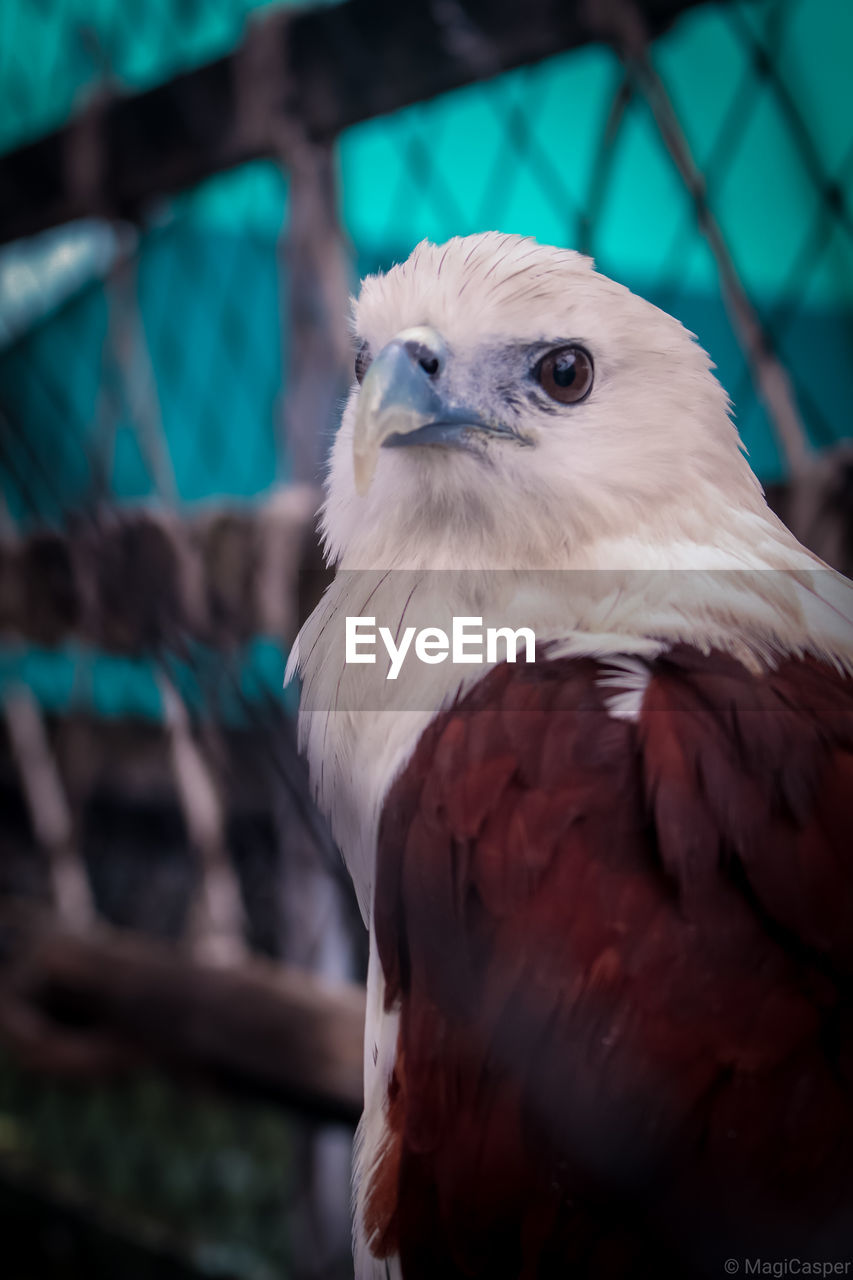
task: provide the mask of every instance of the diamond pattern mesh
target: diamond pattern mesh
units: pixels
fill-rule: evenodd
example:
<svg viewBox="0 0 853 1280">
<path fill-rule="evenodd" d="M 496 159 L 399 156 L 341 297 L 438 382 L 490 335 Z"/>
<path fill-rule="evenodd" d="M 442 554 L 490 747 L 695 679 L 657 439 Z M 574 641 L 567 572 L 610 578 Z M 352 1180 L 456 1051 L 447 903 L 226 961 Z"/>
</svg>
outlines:
<svg viewBox="0 0 853 1280">
<path fill-rule="evenodd" d="M 0 250 L 0 313 L 27 292 L 32 319 L 0 346 L 0 479 L 10 515 L 27 527 L 85 518 L 94 506 L 160 496 L 185 504 L 212 498 L 254 498 L 289 473 L 278 444 L 287 346 L 287 177 L 270 164 L 254 164 L 177 195 L 142 230 L 122 273 L 97 271 L 65 287 L 61 262 L 44 271 L 38 245 Z M 731 396 L 753 464 L 768 481 L 784 472 L 780 450 L 721 302 L 714 259 L 698 230 L 693 199 L 672 163 L 646 104 L 627 88 L 624 70 L 612 51 L 592 46 L 363 124 L 344 135 L 338 147 L 341 216 L 353 249 L 353 278 L 405 256 L 415 241 L 497 227 L 592 252 L 600 267 L 678 315 L 710 350 Z M 654 48 L 653 57 L 702 174 L 707 202 L 720 223 L 732 260 L 793 383 L 807 432 L 815 446 L 828 447 L 848 435 L 853 386 L 853 118 L 848 108 L 853 16 L 839 0 L 736 0 L 688 13 Z M 0 1060 L 0 1187 L 9 1168 L 54 1181 L 77 1177 L 89 1195 L 109 1195 L 113 1210 L 154 1217 L 167 1237 L 187 1243 L 200 1271 L 258 1278 L 298 1271 L 288 1206 L 308 1175 L 291 1161 L 295 1130 L 265 1113 L 196 1104 L 188 1110 L 158 1084 L 143 1080 L 119 1095 L 95 1090 L 82 1099 L 29 1080 Z M 255 0 L 6 0 L 0 7 L 0 151 L 60 124 L 107 75 L 129 89 L 148 85 L 233 47 Z M 157 717 L 160 707 L 150 661 L 31 651 L 3 653 L 0 682 L 22 678 L 54 713 L 86 705 L 101 714 Z M 241 681 L 256 693 L 240 703 L 268 702 L 282 670 L 280 651 L 254 645 L 229 669 L 189 646 L 181 692 L 202 711 Z"/>
</svg>

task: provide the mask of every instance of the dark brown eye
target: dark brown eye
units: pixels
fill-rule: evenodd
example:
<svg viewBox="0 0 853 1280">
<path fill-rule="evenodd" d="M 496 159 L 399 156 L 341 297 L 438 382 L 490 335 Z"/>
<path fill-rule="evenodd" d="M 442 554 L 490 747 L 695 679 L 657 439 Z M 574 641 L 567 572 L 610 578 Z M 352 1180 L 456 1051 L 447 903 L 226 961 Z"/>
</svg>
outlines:
<svg viewBox="0 0 853 1280">
<path fill-rule="evenodd" d="M 364 340 L 359 346 L 356 353 L 354 365 L 355 376 L 358 383 L 361 384 L 372 360 L 368 343 Z"/>
<path fill-rule="evenodd" d="M 537 379 L 545 392 L 553 399 L 564 404 L 578 403 L 588 395 L 593 385 L 594 371 L 592 357 L 582 346 L 573 344 L 557 348 L 547 353 L 540 361 L 535 370 Z"/>
</svg>

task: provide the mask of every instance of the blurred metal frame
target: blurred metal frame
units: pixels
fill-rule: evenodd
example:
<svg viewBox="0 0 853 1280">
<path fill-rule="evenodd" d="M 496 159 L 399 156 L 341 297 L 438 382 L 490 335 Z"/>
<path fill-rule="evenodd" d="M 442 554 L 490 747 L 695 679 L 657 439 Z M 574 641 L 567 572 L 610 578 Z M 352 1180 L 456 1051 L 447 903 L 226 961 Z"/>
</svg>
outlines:
<svg viewBox="0 0 853 1280">
<path fill-rule="evenodd" d="M 274 13 L 251 25 L 241 46 L 233 53 L 143 93 L 96 98 L 63 129 L 0 157 L 0 244 L 82 216 L 139 219 L 147 205 L 227 168 L 265 156 L 282 160 L 280 124 L 286 120 L 306 141 L 327 144 L 350 125 L 602 38 L 598 0 L 451 0 L 435 4 L 400 4 L 393 0 L 349 0 L 337 6 Z M 650 39 L 662 34 L 678 15 L 703 0 L 636 0 Z"/>
</svg>

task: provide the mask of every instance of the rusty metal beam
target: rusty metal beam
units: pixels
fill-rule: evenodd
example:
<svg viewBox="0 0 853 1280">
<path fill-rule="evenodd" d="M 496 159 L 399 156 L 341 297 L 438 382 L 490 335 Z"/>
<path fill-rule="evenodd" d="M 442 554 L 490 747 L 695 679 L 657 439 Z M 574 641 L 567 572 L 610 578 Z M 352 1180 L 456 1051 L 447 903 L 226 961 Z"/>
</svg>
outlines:
<svg viewBox="0 0 853 1280">
<path fill-rule="evenodd" d="M 0 244 L 86 215 L 138 220 L 152 202 L 230 167 L 261 157 L 281 158 L 281 127 L 284 122 L 309 141 L 328 142 L 349 126 L 601 38 L 592 0 L 454 0 L 401 4 L 394 0 L 349 0 L 341 5 L 273 14 L 251 25 L 242 44 L 231 54 L 143 93 L 120 96 L 99 92 L 85 110 L 57 132 L 0 157 Z M 648 33 L 657 37 L 682 12 L 702 0 L 644 0 L 641 6 Z"/>
</svg>

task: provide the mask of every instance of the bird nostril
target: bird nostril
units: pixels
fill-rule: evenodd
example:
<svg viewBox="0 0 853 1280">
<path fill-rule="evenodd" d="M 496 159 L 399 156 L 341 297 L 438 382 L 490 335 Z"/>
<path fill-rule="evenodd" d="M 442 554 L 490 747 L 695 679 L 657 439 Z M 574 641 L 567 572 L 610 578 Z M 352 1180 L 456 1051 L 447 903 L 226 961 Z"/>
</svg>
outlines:
<svg viewBox="0 0 853 1280">
<path fill-rule="evenodd" d="M 433 376 L 440 370 L 441 364 L 440 358 L 431 348 L 420 342 L 410 341 L 405 344 L 407 352 L 415 360 L 428 376 Z"/>
</svg>

